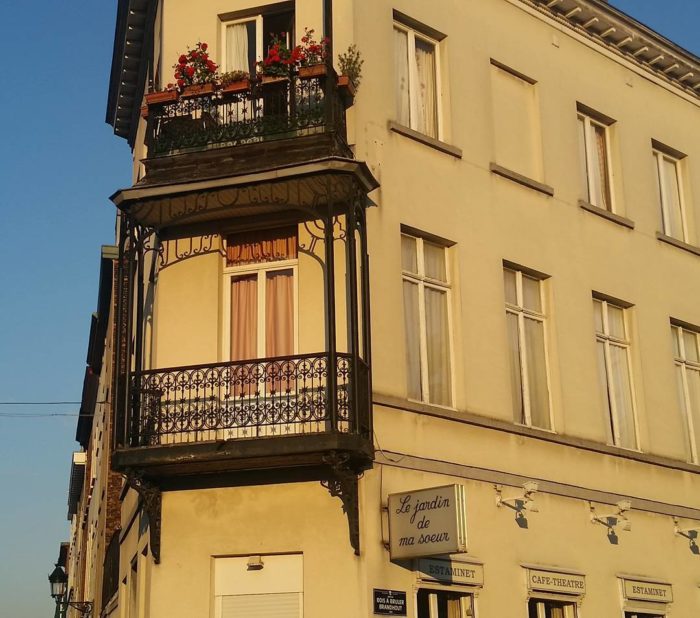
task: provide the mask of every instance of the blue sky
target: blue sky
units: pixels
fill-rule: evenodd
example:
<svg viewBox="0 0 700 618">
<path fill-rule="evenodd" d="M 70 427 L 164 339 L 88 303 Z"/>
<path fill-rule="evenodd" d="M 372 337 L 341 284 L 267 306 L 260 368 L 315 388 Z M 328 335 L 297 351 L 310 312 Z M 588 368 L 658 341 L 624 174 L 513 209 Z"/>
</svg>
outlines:
<svg viewBox="0 0 700 618">
<path fill-rule="evenodd" d="M 115 137 L 104 121 L 116 1 L 69 2 L 0 0 L 4 50 L 12 54 L 3 71 L 4 88 L 0 101 L 0 115 L 4 120 L 0 142 L 0 356 L 0 402 L 78 400 L 81 392 L 90 316 L 96 307 L 100 245 L 114 242 L 114 210 L 106 196 L 130 182 L 130 152 L 125 142 Z M 70 455 L 74 447 L 75 419 L 67 417 L 0 419 L 0 617 L 29 618 L 53 615 L 46 577 L 58 552 L 59 541 L 67 539 L 66 500 Z M 612 0 L 614 5 L 699 55 L 700 41 L 697 31 L 700 15 L 699 0 Z M 0 406 L 0 412 L 75 412 L 78 406 Z"/>
</svg>

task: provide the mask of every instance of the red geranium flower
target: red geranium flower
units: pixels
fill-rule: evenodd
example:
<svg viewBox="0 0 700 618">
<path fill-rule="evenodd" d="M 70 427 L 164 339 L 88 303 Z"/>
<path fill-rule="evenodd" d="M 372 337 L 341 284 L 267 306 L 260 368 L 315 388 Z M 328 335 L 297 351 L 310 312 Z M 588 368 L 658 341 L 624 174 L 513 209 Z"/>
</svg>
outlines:
<svg viewBox="0 0 700 618">
<path fill-rule="evenodd" d="M 185 68 L 185 72 L 188 77 L 192 77 L 193 76 L 195 71 L 194 67 L 190 66 L 189 66 Z"/>
<path fill-rule="evenodd" d="M 179 58 L 179 62 L 180 64 L 184 64 L 187 62 L 187 58 L 183 53 Z"/>
<path fill-rule="evenodd" d="M 201 43 L 201 45 L 200 46 L 203 51 L 206 51 L 208 47 L 208 44 L 206 43 Z"/>
</svg>

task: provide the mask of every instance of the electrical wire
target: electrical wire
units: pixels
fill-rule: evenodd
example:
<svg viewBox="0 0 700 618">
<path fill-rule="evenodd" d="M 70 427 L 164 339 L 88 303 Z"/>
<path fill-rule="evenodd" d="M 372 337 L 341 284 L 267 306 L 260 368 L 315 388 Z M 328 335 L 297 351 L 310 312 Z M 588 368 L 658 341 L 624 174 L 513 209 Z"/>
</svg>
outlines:
<svg viewBox="0 0 700 618">
<path fill-rule="evenodd" d="M 16 401 L 13 402 L 9 401 L 0 401 L 0 405 L 78 405 L 82 402 L 78 401 L 50 401 L 38 402 Z"/>
</svg>

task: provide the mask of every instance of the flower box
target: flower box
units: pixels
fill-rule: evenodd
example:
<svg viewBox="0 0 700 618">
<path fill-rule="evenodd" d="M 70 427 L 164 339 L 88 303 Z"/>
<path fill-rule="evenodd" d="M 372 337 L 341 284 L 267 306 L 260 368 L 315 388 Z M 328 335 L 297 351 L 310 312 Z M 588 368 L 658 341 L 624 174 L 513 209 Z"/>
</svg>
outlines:
<svg viewBox="0 0 700 618">
<path fill-rule="evenodd" d="M 316 64 L 307 66 L 300 66 L 298 70 L 298 75 L 300 79 L 308 79 L 325 76 L 327 73 L 327 67 L 325 63 Z"/>
<path fill-rule="evenodd" d="M 289 80 L 289 78 L 285 76 L 273 75 L 261 75 L 261 82 L 262 86 L 275 84 L 280 84 Z"/>
<path fill-rule="evenodd" d="M 215 87 L 213 83 L 205 83 L 203 84 L 195 84 L 187 86 L 183 89 L 182 96 L 184 98 L 190 98 L 212 94 L 214 93 Z"/>
<path fill-rule="evenodd" d="M 178 95 L 177 91 L 173 90 L 164 90 L 166 91 L 155 92 L 149 93 L 145 95 L 145 99 L 148 106 L 162 104 L 176 101 Z"/>
<path fill-rule="evenodd" d="M 244 79 L 234 81 L 222 86 L 221 91 L 224 94 L 232 94 L 244 92 L 250 90 L 250 81 L 249 77 Z"/>
<path fill-rule="evenodd" d="M 338 76 L 337 84 L 339 93 L 345 105 L 349 107 L 353 103 L 356 90 L 354 85 L 347 75 Z"/>
</svg>

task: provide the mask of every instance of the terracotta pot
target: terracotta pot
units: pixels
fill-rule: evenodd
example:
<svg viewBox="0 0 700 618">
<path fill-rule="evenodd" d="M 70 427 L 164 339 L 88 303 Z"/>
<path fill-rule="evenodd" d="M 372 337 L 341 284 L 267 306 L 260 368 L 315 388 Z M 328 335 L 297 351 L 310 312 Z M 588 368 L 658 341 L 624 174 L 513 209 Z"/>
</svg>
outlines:
<svg viewBox="0 0 700 618">
<path fill-rule="evenodd" d="M 150 106 L 151 105 L 155 105 L 167 103 L 176 101 L 178 95 L 177 91 L 173 90 L 165 90 L 167 91 L 155 92 L 149 93 L 145 95 L 146 104 Z"/>
<path fill-rule="evenodd" d="M 140 116 L 145 119 L 148 117 L 149 109 L 148 105 L 142 105 L 140 109 Z"/>
<path fill-rule="evenodd" d="M 356 90 L 354 85 L 347 75 L 340 75 L 337 82 L 338 88 L 339 93 L 344 102 L 346 106 L 352 105 L 355 95 Z"/>
<path fill-rule="evenodd" d="M 230 94 L 244 92 L 250 90 L 250 78 L 245 78 L 243 79 L 234 81 L 227 84 L 221 88 L 222 93 L 226 94 Z"/>
<path fill-rule="evenodd" d="M 298 75 L 300 79 L 308 79 L 325 76 L 327 73 L 327 68 L 326 64 L 322 63 L 308 66 L 303 66 L 299 67 L 298 71 Z"/>
<path fill-rule="evenodd" d="M 185 87 L 182 94 L 182 98 L 190 98 L 199 96 L 203 96 L 214 93 L 214 83 L 206 83 L 204 84 L 196 84 Z"/>
</svg>

